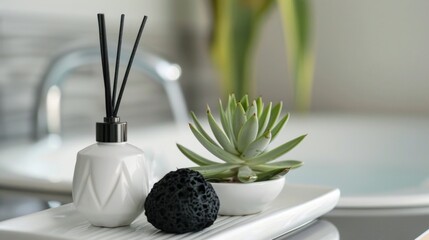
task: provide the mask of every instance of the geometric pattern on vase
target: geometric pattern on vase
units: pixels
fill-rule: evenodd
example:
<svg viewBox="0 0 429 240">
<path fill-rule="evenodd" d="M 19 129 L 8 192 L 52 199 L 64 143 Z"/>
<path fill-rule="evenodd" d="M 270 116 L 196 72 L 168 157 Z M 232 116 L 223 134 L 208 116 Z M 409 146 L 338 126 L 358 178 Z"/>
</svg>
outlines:
<svg viewBox="0 0 429 240">
<path fill-rule="evenodd" d="M 98 210 L 103 210 L 106 205 L 108 204 L 112 197 L 116 193 L 121 195 L 124 191 L 128 195 L 131 200 L 133 205 L 139 209 L 143 202 L 139 201 L 139 197 L 135 195 L 134 191 L 130 190 L 132 187 L 132 182 L 130 174 L 128 170 L 123 161 L 118 165 L 118 169 L 114 172 L 119 172 L 119 174 L 112 174 L 114 178 L 116 178 L 113 185 L 108 192 L 108 196 L 103 199 L 97 194 L 96 187 L 93 180 L 92 175 L 92 168 L 91 161 L 84 161 L 83 169 L 81 172 L 82 174 L 74 180 L 77 181 L 75 190 L 76 190 L 73 194 L 73 199 L 76 206 L 79 206 L 82 198 L 89 196 L 95 204 Z"/>
</svg>

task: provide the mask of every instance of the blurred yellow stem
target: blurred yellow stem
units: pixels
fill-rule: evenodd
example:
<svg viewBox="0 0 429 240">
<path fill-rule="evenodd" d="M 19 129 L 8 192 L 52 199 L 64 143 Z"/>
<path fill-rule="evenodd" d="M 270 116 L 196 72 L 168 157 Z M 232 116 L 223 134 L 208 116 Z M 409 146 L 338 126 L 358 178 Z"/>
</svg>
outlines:
<svg viewBox="0 0 429 240">
<path fill-rule="evenodd" d="M 308 0 L 277 0 L 280 10 L 282 18 L 285 38 L 286 42 L 286 52 L 288 60 L 288 68 L 291 76 L 294 82 L 294 92 L 295 104 L 298 110 L 304 111 L 309 110 L 311 104 L 312 86 L 314 67 L 314 56 L 312 38 L 310 12 Z"/>
</svg>

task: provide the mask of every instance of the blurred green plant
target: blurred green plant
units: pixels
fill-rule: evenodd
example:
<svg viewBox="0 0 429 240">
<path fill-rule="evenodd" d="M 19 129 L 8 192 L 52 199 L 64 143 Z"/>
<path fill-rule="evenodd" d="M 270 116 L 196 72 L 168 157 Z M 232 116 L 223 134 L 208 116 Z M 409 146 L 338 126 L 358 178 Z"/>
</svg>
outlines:
<svg viewBox="0 0 429 240">
<path fill-rule="evenodd" d="M 300 110 L 306 110 L 310 107 L 314 59 L 314 55 L 312 47 L 311 22 L 311 17 L 309 0 L 211 0 L 214 20 L 213 33 L 213 39 L 211 49 L 213 58 L 220 71 L 221 84 L 223 89 L 223 95 L 226 96 L 231 93 L 235 93 L 238 98 L 242 97 L 246 94 L 252 94 L 254 88 L 251 79 L 251 62 L 255 44 L 255 40 L 258 35 L 263 20 L 273 7 L 276 1 L 282 15 L 283 31 L 285 36 L 287 57 L 289 73 L 294 82 L 294 95 L 296 108 Z"/>
</svg>

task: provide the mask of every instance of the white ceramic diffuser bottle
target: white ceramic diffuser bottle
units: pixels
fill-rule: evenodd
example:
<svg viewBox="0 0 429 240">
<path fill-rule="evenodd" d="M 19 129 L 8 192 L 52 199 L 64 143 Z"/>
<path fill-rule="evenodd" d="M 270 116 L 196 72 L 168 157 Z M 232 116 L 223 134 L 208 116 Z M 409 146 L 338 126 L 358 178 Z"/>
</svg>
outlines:
<svg viewBox="0 0 429 240">
<path fill-rule="evenodd" d="M 127 142 L 127 122 L 121 122 L 117 114 L 133 58 L 146 20 L 146 15 L 143 19 L 125 75 L 117 101 L 115 99 L 122 32 L 124 15 L 121 16 L 121 23 L 114 83 L 113 94 L 110 90 L 107 47 L 103 14 L 98 14 L 100 36 L 101 54 L 105 92 L 106 116 L 103 122 L 96 123 L 96 143 L 78 152 L 74 175 L 72 192 L 74 204 L 77 209 L 92 225 L 106 227 L 115 227 L 129 225 L 138 216 L 142 213 L 146 197 L 149 192 L 149 181 L 151 177 L 151 167 L 149 161 L 145 160 L 143 151 Z"/>
<path fill-rule="evenodd" d="M 143 204 L 149 192 L 150 166 L 149 162 L 145 161 L 143 151 L 136 147 L 126 142 L 127 138 L 127 124 L 124 122 L 119 122 L 119 118 L 105 118 L 105 122 L 96 124 L 96 135 L 97 143 L 90 146 L 78 152 L 73 181 L 73 198 L 74 204 L 80 213 L 84 215 L 90 223 L 96 226 L 113 227 L 128 225 L 143 211 Z"/>
</svg>

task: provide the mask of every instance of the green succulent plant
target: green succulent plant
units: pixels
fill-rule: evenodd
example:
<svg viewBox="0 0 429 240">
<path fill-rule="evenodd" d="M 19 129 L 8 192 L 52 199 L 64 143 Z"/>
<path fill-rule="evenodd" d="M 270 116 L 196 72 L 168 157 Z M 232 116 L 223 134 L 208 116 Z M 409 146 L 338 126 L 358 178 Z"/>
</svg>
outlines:
<svg viewBox="0 0 429 240">
<path fill-rule="evenodd" d="M 220 99 L 219 104 L 220 124 L 215 120 L 209 107 L 207 107 L 207 116 L 209 125 L 216 141 L 209 135 L 192 111 L 191 114 L 195 125 L 189 124 L 191 130 L 193 134 L 204 147 L 215 156 L 225 162 L 222 163 L 210 160 L 177 143 L 177 145 L 180 151 L 188 158 L 199 166 L 190 168 L 200 172 L 206 179 L 219 181 L 236 182 L 246 183 L 251 182 L 268 180 L 276 176 L 285 174 L 291 169 L 301 166 L 303 162 L 292 160 L 285 160 L 272 162 L 292 149 L 296 146 L 307 136 L 303 135 L 285 143 L 271 150 L 267 150 L 268 146 L 276 137 L 285 125 L 289 118 L 289 113 L 280 118 L 282 109 L 282 101 L 274 106 L 271 102 L 265 106 L 260 97 L 250 103 L 247 94 L 238 102 L 234 95 L 229 95 L 227 106 L 223 106 Z"/>
</svg>

